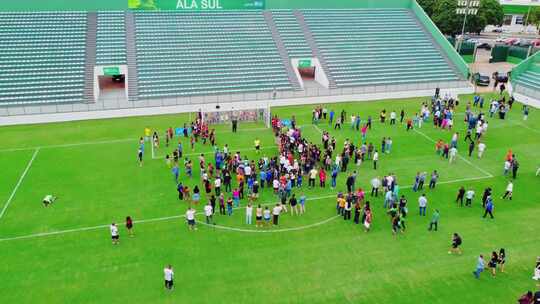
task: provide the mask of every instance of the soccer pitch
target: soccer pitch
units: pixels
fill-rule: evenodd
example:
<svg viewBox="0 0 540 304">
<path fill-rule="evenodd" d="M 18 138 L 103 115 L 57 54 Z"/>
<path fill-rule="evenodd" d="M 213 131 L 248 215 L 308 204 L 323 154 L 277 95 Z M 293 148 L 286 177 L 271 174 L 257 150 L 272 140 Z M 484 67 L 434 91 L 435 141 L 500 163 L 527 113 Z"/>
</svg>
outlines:
<svg viewBox="0 0 540 304">
<path fill-rule="evenodd" d="M 536 257 L 540 255 L 540 207 L 540 178 L 534 175 L 540 163 L 540 118 L 534 110 L 527 121 L 522 121 L 521 104 L 515 104 L 505 120 L 491 117 L 485 141 L 487 148 L 482 159 L 468 156 L 463 119 L 466 104 L 473 96 L 461 96 L 453 129 L 460 132 L 458 159 L 452 165 L 435 154 L 434 141 L 440 139 L 449 142 L 453 132 L 435 129 L 430 122 L 410 132 L 399 121 L 399 110 L 404 109 L 408 118 L 419 111 L 424 98 L 325 105 L 339 113 L 343 108 L 348 115 L 341 130 L 333 130 L 324 119 L 317 125 L 311 125 L 312 106 L 274 107 L 271 112 L 284 119 L 295 115 L 304 136 L 320 146 L 322 132 L 326 130 L 335 137 L 339 152 L 345 140 L 360 141 L 360 132 L 351 129 L 348 116 L 358 113 L 364 121 L 371 114 L 373 126 L 366 138 L 379 149 L 382 137 L 392 137 L 392 153 L 381 155 L 377 171 L 368 160 L 360 166 L 349 164 L 349 171 L 358 170 L 357 186 L 369 191 L 371 178 L 394 172 L 397 176 L 401 191 L 408 199 L 407 231 L 403 234 L 392 236 L 390 220 L 383 206 L 383 197 L 370 198 L 373 211 L 372 231 L 365 233 L 362 226 L 336 216 L 335 199 L 337 191 L 345 191 L 346 173 L 338 174 L 338 188 L 308 188 L 306 176 L 303 187 L 293 192 L 307 195 L 306 214 L 301 216 L 281 215 L 279 227 L 261 229 L 244 223 L 244 209 L 235 209 L 232 216 L 215 216 L 216 226 L 205 226 L 202 209 L 207 200 L 199 176 L 197 156 L 204 152 L 207 162 L 213 162 L 212 146 L 197 143 L 192 151 L 188 140 L 182 137 L 184 152 L 193 162 L 194 174 L 191 179 L 186 176 L 181 161 L 180 180 L 192 188 L 197 183 L 201 189 L 201 203 L 197 207 L 198 231 L 188 231 L 184 216 L 188 204 L 178 199 L 173 177 L 163 158 L 177 143 L 177 137 L 167 149 L 162 139 L 160 148 L 151 152 L 150 143 L 146 144 L 143 167 L 139 167 L 136 158 L 138 140 L 146 126 L 159 132 L 161 138 L 165 129 L 191 122 L 187 114 L 6 127 L 0 128 L 0 165 L 3 172 L 0 176 L 0 249 L 2 260 L 0 267 L 0 303 L 401 303 L 513 303 L 524 292 L 538 288 L 531 278 Z M 232 133 L 230 125 L 215 125 L 218 147 L 228 144 L 231 152 L 240 151 L 250 159 L 276 155 L 278 151 L 272 131 L 257 123 L 240 123 L 238 133 Z M 421 193 L 411 190 L 416 172 L 438 170 L 441 179 L 434 190 L 424 189 L 429 201 L 426 218 L 419 216 L 417 199 Z M 506 271 L 492 278 L 487 269 L 477 281 L 472 275 L 479 253 L 489 259 L 492 250 L 507 249 Z M 501 199 L 509 179 L 503 175 L 504 157 L 510 148 L 521 162 L 512 201 Z M 482 218 L 481 195 L 487 186 L 493 187 L 495 220 Z M 460 186 L 476 191 L 472 208 L 458 207 L 454 200 Z M 175 269 L 175 288 L 171 293 L 163 289 L 163 267 L 170 263 Z M 447 254 L 453 232 L 459 232 L 463 239 L 463 255 Z M 378 116 L 382 109 L 398 112 L 398 123 L 394 126 L 379 123 Z M 257 203 L 273 205 L 279 200 L 270 188 L 264 188 Z M 442 213 L 438 232 L 426 231 L 435 207 Z M 112 245 L 108 227 L 113 221 L 120 225 L 120 245 Z M 134 237 L 128 237 L 123 224 L 127 215 L 134 218 Z M 40 200 L 51 192 L 60 198 L 50 207 L 44 208 Z M 256 137 L 262 141 L 262 152 L 256 155 L 252 144 Z M 490 97 L 488 93 L 484 110 L 487 114 Z"/>
</svg>

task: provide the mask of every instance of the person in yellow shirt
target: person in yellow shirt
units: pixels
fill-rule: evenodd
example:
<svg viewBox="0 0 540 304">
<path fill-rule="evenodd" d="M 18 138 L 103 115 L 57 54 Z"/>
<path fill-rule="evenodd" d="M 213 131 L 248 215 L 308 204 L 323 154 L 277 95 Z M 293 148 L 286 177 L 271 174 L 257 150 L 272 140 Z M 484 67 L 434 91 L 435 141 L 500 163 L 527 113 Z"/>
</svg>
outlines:
<svg viewBox="0 0 540 304">
<path fill-rule="evenodd" d="M 255 148 L 257 154 L 259 154 L 260 150 L 260 146 L 261 142 L 259 138 L 257 138 L 254 140 L 254 144 Z"/>
<path fill-rule="evenodd" d="M 339 193 L 337 200 L 337 214 L 339 215 L 343 215 L 346 203 L 346 201 L 344 197 L 340 194 Z"/>
<path fill-rule="evenodd" d="M 151 129 L 149 127 L 145 127 L 144 131 L 145 141 L 149 141 L 151 134 Z"/>
</svg>

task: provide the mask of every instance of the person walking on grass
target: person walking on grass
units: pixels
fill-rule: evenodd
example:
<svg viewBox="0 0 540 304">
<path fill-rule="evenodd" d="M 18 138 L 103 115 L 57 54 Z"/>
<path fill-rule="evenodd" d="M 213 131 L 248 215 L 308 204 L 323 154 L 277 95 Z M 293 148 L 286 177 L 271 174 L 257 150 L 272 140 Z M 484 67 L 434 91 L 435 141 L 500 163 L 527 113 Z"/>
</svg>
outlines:
<svg viewBox="0 0 540 304">
<path fill-rule="evenodd" d="M 231 197 L 230 196 L 227 200 L 227 214 L 228 216 L 232 216 L 233 212 L 233 201 Z"/>
<path fill-rule="evenodd" d="M 486 144 L 482 142 L 479 142 L 478 145 L 478 158 L 482 158 L 484 152 L 486 148 Z"/>
<path fill-rule="evenodd" d="M 534 304 L 534 300 L 532 291 L 528 291 L 527 293 L 521 296 L 518 300 L 518 304 Z"/>
<path fill-rule="evenodd" d="M 251 203 L 247 203 L 249 204 L 246 207 L 246 223 L 247 225 L 251 225 L 252 223 L 252 221 L 253 207 Z"/>
<path fill-rule="evenodd" d="M 458 151 L 456 147 L 451 147 L 449 150 L 449 163 L 452 164 L 456 159 Z"/>
<path fill-rule="evenodd" d="M 173 283 L 174 273 L 173 269 L 171 265 L 169 265 L 164 268 L 164 275 L 165 285 L 165 289 L 170 290 L 174 289 L 173 288 Z"/>
<path fill-rule="evenodd" d="M 205 204 L 204 211 L 206 219 L 206 223 L 209 224 L 213 223 L 213 209 L 210 203 L 209 202 L 206 206 Z"/>
<path fill-rule="evenodd" d="M 306 209 L 305 205 L 306 201 L 306 197 L 304 193 L 302 193 L 299 199 L 299 213 L 300 215 L 304 214 Z"/>
<path fill-rule="evenodd" d="M 485 217 L 489 214 L 491 218 L 491 219 L 495 219 L 494 218 L 492 211 L 493 213 L 494 206 L 493 201 L 491 197 L 488 197 L 487 201 L 486 202 L 485 208 L 485 212 L 483 216 L 483 218 L 487 218 Z"/>
<path fill-rule="evenodd" d="M 456 253 L 460 255 L 462 254 L 460 247 L 462 243 L 462 239 L 459 235 L 458 233 L 454 233 L 452 237 L 452 244 L 450 249 L 448 252 L 448 254 Z"/>
<path fill-rule="evenodd" d="M 508 196 L 509 200 L 512 200 L 513 186 L 513 185 L 512 181 L 509 181 L 507 185 L 505 194 L 502 197 L 502 199 L 506 199 Z"/>
<path fill-rule="evenodd" d="M 463 201 L 465 194 L 466 191 L 464 187 L 462 186 L 461 186 L 458 191 L 458 193 L 456 199 L 456 204 L 459 203 L 461 204 L 461 207 L 463 207 Z"/>
<path fill-rule="evenodd" d="M 430 223 L 430 227 L 429 225 L 428 231 L 433 231 L 431 230 L 437 231 L 438 229 L 438 224 L 440 216 L 439 210 L 437 209 L 436 208 L 433 214 Z"/>
<path fill-rule="evenodd" d="M 381 180 L 377 177 L 376 177 L 371 180 L 372 191 L 371 189 L 371 196 L 373 197 L 375 194 L 375 197 L 378 197 L 379 188 L 381 187 Z"/>
<path fill-rule="evenodd" d="M 131 217 L 132 216 L 127 216 L 126 219 L 125 225 L 127 230 L 130 237 L 132 237 L 134 236 L 133 231 L 133 221 Z"/>
<path fill-rule="evenodd" d="M 271 216 L 271 212 L 268 207 L 269 206 L 266 206 L 263 212 L 263 216 L 264 222 L 266 227 L 269 227 L 270 225 Z"/>
<path fill-rule="evenodd" d="M 292 194 L 291 198 L 289 199 L 289 203 L 291 207 L 291 215 L 295 215 L 293 214 L 297 213 L 295 214 L 299 215 L 298 204 L 298 200 L 296 198 L 295 194 Z"/>
<path fill-rule="evenodd" d="M 499 268 L 501 273 L 504 273 L 504 268 L 506 260 L 506 253 L 504 248 L 501 248 L 498 255 L 498 262 Z"/>
<path fill-rule="evenodd" d="M 196 210 L 190 207 L 189 207 L 187 211 L 186 212 L 186 216 L 188 227 L 190 231 L 195 230 L 197 230 L 196 226 L 195 219 Z"/>
<path fill-rule="evenodd" d="M 263 226 L 263 209 L 260 204 L 259 204 L 256 209 L 256 227 L 259 228 Z"/>
<path fill-rule="evenodd" d="M 437 170 L 434 170 L 431 175 L 429 186 L 430 189 L 434 189 L 436 185 L 437 181 L 439 177 Z"/>
<path fill-rule="evenodd" d="M 112 242 L 113 245 L 115 245 L 119 244 L 119 231 L 117 225 L 113 222 L 110 226 L 110 230 Z"/>
<path fill-rule="evenodd" d="M 373 166 L 374 170 L 377 170 L 377 163 L 379 159 L 379 154 L 377 150 L 375 150 L 373 156 Z"/>
<path fill-rule="evenodd" d="M 282 208 L 280 204 L 276 204 L 272 211 L 273 219 L 273 225 L 276 226 L 279 224 L 279 216 L 282 210 Z"/>
<path fill-rule="evenodd" d="M 491 255 L 491 258 L 488 264 L 489 269 L 490 268 L 492 276 L 495 277 L 496 275 L 496 270 L 498 263 L 498 261 L 499 259 L 497 254 L 494 250 Z"/>
<path fill-rule="evenodd" d="M 474 190 L 470 189 L 465 193 L 466 202 L 465 205 L 467 207 L 471 207 L 472 205 L 472 201 L 475 195 L 475 194 Z"/>
<path fill-rule="evenodd" d="M 428 201 L 426 197 L 425 193 L 421 195 L 418 200 L 419 206 L 419 215 L 421 216 L 425 216 L 426 214 L 426 210 Z"/>
<path fill-rule="evenodd" d="M 481 278 L 480 277 L 481 272 L 483 272 L 485 267 L 485 262 L 482 254 L 480 254 L 478 258 L 477 263 L 476 270 L 474 271 L 473 272 L 474 277 L 477 279 Z"/>
</svg>

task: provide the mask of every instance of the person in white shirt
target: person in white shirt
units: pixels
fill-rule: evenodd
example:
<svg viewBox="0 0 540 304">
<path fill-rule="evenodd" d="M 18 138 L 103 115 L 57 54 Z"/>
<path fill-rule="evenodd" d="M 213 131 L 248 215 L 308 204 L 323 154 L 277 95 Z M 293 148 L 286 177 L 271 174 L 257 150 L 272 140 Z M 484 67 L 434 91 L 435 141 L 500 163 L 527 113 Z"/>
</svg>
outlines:
<svg viewBox="0 0 540 304">
<path fill-rule="evenodd" d="M 475 194 L 474 190 L 470 189 L 466 192 L 465 196 L 466 200 L 466 204 L 465 204 L 467 207 L 471 207 L 472 203 L 472 199 L 474 198 Z"/>
<path fill-rule="evenodd" d="M 246 205 L 246 224 L 251 225 L 252 223 L 252 218 L 253 208 L 251 203 L 248 203 L 247 207 Z"/>
<path fill-rule="evenodd" d="M 171 290 L 173 289 L 173 284 L 174 272 L 171 265 L 168 265 L 168 266 L 164 268 L 164 272 L 165 286 L 166 289 Z"/>
<path fill-rule="evenodd" d="M 113 222 L 110 226 L 110 231 L 112 240 L 112 244 L 115 245 L 119 243 L 119 231 L 117 225 L 114 223 Z"/>
<path fill-rule="evenodd" d="M 46 195 L 43 199 L 43 203 L 45 207 L 49 207 L 48 206 L 56 201 L 57 197 L 53 195 L 49 194 L 50 195 Z"/>
<path fill-rule="evenodd" d="M 428 201 L 425 194 L 423 194 L 419 197 L 418 201 L 419 205 L 419 215 L 422 216 L 426 216 L 426 210 Z"/>
<path fill-rule="evenodd" d="M 314 168 L 310 170 L 309 175 L 308 187 L 315 187 L 315 180 L 317 176 L 318 171 Z"/>
<path fill-rule="evenodd" d="M 503 175 L 506 176 L 508 174 L 511 167 L 511 162 L 507 160 L 504 163 L 504 170 Z"/>
<path fill-rule="evenodd" d="M 485 143 L 481 142 L 478 145 L 478 158 L 482 158 L 482 156 L 486 148 L 486 147 Z"/>
<path fill-rule="evenodd" d="M 395 111 L 392 111 L 390 114 L 390 125 L 394 125 L 396 122 L 396 116 L 397 116 Z"/>
<path fill-rule="evenodd" d="M 206 218 L 206 223 L 209 224 L 213 223 L 213 209 L 210 203 L 209 203 L 204 207 L 204 211 Z"/>
<path fill-rule="evenodd" d="M 197 228 L 195 226 L 195 216 L 196 212 L 195 209 L 194 209 L 190 207 L 186 212 L 186 217 L 188 225 L 189 230 L 197 230 Z"/>
<path fill-rule="evenodd" d="M 379 196 L 378 195 L 379 189 L 381 185 L 381 180 L 377 177 L 376 177 L 371 180 L 372 191 L 371 189 L 371 195 L 372 197 L 375 193 L 375 197 Z"/>
<path fill-rule="evenodd" d="M 449 154 L 449 162 L 450 164 L 454 162 L 456 158 L 458 150 L 454 147 L 452 147 L 451 149 L 450 147 Z"/>
<path fill-rule="evenodd" d="M 373 167 L 375 171 L 377 168 L 377 163 L 379 158 L 379 154 L 377 150 L 376 149 L 373 155 Z"/>
<path fill-rule="evenodd" d="M 281 212 L 282 208 L 280 205 L 281 204 L 276 204 L 276 206 L 272 209 L 273 221 L 273 225 L 276 226 L 278 225 L 279 220 L 279 216 Z"/>
<path fill-rule="evenodd" d="M 502 199 L 506 199 L 508 196 L 509 200 L 512 200 L 513 185 L 512 181 L 509 181 L 507 185 L 505 194 L 503 195 Z"/>
<path fill-rule="evenodd" d="M 221 193 L 220 189 L 221 187 L 221 179 L 218 175 L 218 178 L 217 176 L 214 182 L 214 185 L 216 196 L 219 196 Z"/>
</svg>

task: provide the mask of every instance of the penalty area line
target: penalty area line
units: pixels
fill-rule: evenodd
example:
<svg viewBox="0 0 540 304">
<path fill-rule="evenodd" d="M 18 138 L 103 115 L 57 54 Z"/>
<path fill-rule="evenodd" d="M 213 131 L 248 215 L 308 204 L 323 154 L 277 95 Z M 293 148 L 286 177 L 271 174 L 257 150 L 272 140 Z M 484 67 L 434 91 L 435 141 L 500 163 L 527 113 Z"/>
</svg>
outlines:
<svg viewBox="0 0 540 304">
<path fill-rule="evenodd" d="M 36 238 L 50 236 L 79 232 L 95 230 L 102 229 L 109 227 L 109 223 L 105 225 L 101 225 L 62 230 L 32 234 L 12 237 L 4 238 L 0 238 L 0 242 L 16 240 Z M 170 220 L 177 219 L 185 218 L 185 215 L 176 215 L 164 217 L 136 220 L 133 222 L 137 224 L 166 221 Z M 437 185 L 444 184 L 449 184 L 461 182 L 472 181 L 488 179 L 493 177 L 484 176 L 482 177 L 465 178 L 446 181 L 438 182 Z M 321 196 L 312 198 L 308 198 L 308 201 L 314 200 L 318 200 L 330 198 L 336 198 L 337 193 L 334 194 Z M 401 189 L 409 189 L 413 187 L 412 185 L 401 186 Z M 233 210 L 243 209 L 246 207 L 238 207 Z M 260 204 L 263 205 L 274 205 L 275 203 Z M 228 230 L 238 229 L 242 228 L 227 227 L 232 229 Z M 294 228 L 285 228 L 290 230 Z M 311 227 L 303 227 L 305 229 Z M 329 221 L 331 219 L 326 219 Z"/>
<path fill-rule="evenodd" d="M 3 217 L 6 212 L 7 209 L 11 203 L 17 191 L 28 172 L 34 161 L 37 155 L 40 150 L 38 147 L 34 152 L 25 169 L 19 179 L 17 183 L 11 193 L 11 194 L 0 212 L 0 219 Z"/>
</svg>

